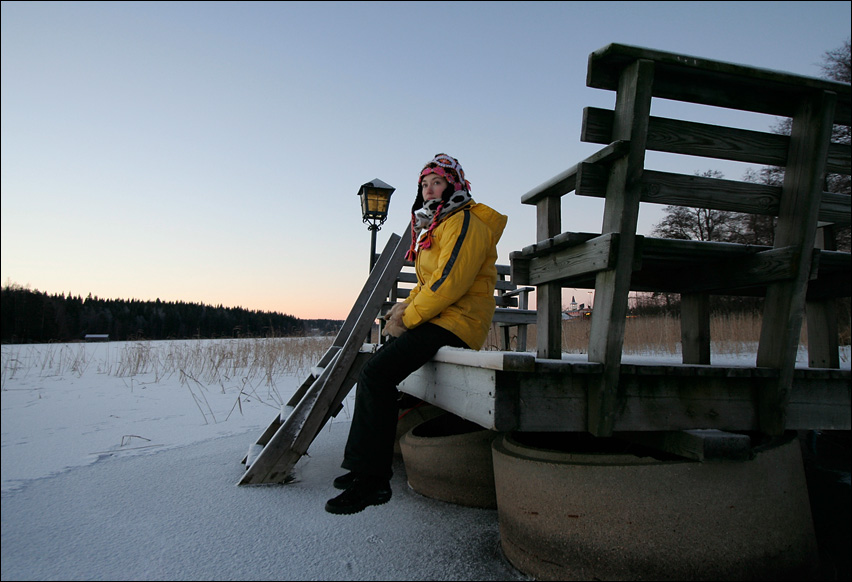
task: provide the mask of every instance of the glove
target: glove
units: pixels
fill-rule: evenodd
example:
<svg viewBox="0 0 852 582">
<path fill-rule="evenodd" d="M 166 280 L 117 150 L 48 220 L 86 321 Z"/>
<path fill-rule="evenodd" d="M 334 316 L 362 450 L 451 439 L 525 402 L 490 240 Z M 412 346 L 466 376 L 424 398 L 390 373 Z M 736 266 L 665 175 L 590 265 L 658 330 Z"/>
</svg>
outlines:
<svg viewBox="0 0 852 582">
<path fill-rule="evenodd" d="M 384 317 L 386 322 L 382 334 L 386 336 L 398 337 L 408 330 L 402 321 L 404 312 L 407 306 L 403 301 L 395 304 L 391 309 Z"/>
</svg>

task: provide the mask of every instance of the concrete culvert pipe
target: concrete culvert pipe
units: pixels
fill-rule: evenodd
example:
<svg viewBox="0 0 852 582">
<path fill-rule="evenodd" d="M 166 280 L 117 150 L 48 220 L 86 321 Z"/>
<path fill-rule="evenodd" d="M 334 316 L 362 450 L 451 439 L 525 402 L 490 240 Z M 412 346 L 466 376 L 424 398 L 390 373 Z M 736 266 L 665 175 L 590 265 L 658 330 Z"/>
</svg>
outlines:
<svg viewBox="0 0 852 582">
<path fill-rule="evenodd" d="M 799 443 L 791 436 L 752 449 L 751 460 L 693 461 L 627 449 L 624 442 L 574 433 L 509 433 L 493 441 L 495 481 L 501 544 L 505 556 L 517 569 L 539 580 L 752 580 L 757 579 L 790 580 L 816 579 L 820 568 Z"/>
<path fill-rule="evenodd" d="M 416 426 L 403 435 L 399 442 L 409 484 L 416 492 L 428 497 L 468 507 L 495 508 L 496 504 L 491 444 L 499 433 L 487 430 L 478 425 L 451 414 L 446 413 Z"/>
</svg>

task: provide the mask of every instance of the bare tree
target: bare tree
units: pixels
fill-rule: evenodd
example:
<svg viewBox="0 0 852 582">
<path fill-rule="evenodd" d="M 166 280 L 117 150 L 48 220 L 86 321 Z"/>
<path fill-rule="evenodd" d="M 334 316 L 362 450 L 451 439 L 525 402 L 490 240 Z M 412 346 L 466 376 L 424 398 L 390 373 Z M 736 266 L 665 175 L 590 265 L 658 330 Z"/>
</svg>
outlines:
<svg viewBox="0 0 852 582">
<path fill-rule="evenodd" d="M 848 38 L 840 48 L 825 53 L 823 63 L 821 67 L 826 78 L 840 82 L 850 83 L 852 76 L 852 55 L 850 49 L 850 39 Z M 852 194 L 852 183 L 849 175 L 829 174 L 826 178 L 826 187 L 829 192 Z M 833 131 L 833 141 L 845 144 L 852 144 L 852 136 L 849 126 L 834 126 Z M 838 247 L 844 250 L 850 250 L 850 227 L 840 229 L 836 232 Z"/>
<path fill-rule="evenodd" d="M 848 83 L 852 82 L 852 61 L 850 58 L 850 40 L 848 37 L 843 45 L 838 49 L 827 51 L 824 55 L 821 67 L 825 78 L 836 81 Z"/>
<path fill-rule="evenodd" d="M 652 228 L 652 236 L 684 240 L 716 241 L 771 246 L 774 242 L 776 219 L 772 216 L 748 214 L 673 206 L 666 206 L 664 218 Z M 852 76 L 852 60 L 850 56 L 850 41 L 848 38 L 840 48 L 825 52 L 821 67 L 825 78 L 836 81 L 849 83 Z M 743 181 L 781 187 L 784 180 L 784 167 L 766 166 L 757 170 L 749 169 L 743 177 Z M 637 298 L 637 309 L 646 310 L 654 308 L 668 312 L 676 301 L 671 294 L 664 293 L 640 294 Z M 825 190 L 834 193 L 851 194 L 850 175 L 828 174 L 825 178 Z M 832 227 L 832 231 L 837 250 L 850 251 L 850 227 Z M 752 308 L 761 301 L 751 298 L 715 297 L 717 310 L 720 301 L 730 309 L 737 300 L 743 304 L 737 309 Z M 851 143 L 850 128 L 846 126 L 834 126 L 832 141 L 847 144 Z M 771 129 L 773 133 L 790 135 L 792 122 L 791 118 L 780 118 Z M 723 178 L 722 173 L 716 170 L 709 170 L 700 175 L 711 178 Z M 847 315 L 849 311 L 849 299 L 844 302 Z"/>
<path fill-rule="evenodd" d="M 849 83 L 852 76 L 852 51 L 850 51 L 850 39 L 847 39 L 840 48 L 824 52 L 823 62 L 820 66 L 823 72 L 823 77 L 835 81 Z M 825 177 L 825 190 L 833 193 L 852 194 L 852 182 L 849 175 L 828 173 Z M 833 227 L 833 236 L 838 250 L 849 251 L 852 246 L 850 238 L 851 228 L 847 227 Z M 753 180 L 768 184 L 779 185 L 783 182 L 784 169 L 772 167 L 761 170 L 761 180 Z M 832 132 L 832 141 L 837 143 L 848 144 L 852 143 L 852 137 L 849 126 L 835 125 Z M 783 118 L 773 126 L 772 131 L 779 134 L 790 135 L 791 131 L 791 119 Z"/>
<path fill-rule="evenodd" d="M 762 245 L 773 245 L 775 226 L 775 217 L 672 206 L 664 208 L 665 216 L 652 230 L 652 236 L 685 240 L 718 241 Z M 841 82 L 848 82 L 852 76 L 852 60 L 850 56 L 850 42 L 848 38 L 840 48 L 825 52 L 821 66 L 825 78 Z M 784 179 L 784 167 L 766 166 L 758 170 L 748 169 L 743 177 L 744 181 L 781 187 Z M 848 194 L 852 193 L 849 175 L 827 174 L 825 180 L 825 189 L 830 192 Z M 834 235 L 838 249 L 848 251 L 850 247 L 850 227 L 834 228 Z M 846 126 L 834 126 L 832 141 L 850 144 L 850 128 Z M 770 129 L 773 133 L 789 135 L 791 130 L 791 118 L 780 118 Z M 712 178 L 723 178 L 722 173 L 716 170 L 709 170 L 700 175 Z"/>
<path fill-rule="evenodd" d="M 736 213 L 725 211 L 678 206 L 668 206 L 664 209 L 665 217 L 652 229 L 652 235 L 673 239 L 729 242 L 735 231 L 736 224 L 734 220 Z M 723 173 L 717 170 L 709 170 L 699 175 L 706 178 L 723 179 Z"/>
</svg>

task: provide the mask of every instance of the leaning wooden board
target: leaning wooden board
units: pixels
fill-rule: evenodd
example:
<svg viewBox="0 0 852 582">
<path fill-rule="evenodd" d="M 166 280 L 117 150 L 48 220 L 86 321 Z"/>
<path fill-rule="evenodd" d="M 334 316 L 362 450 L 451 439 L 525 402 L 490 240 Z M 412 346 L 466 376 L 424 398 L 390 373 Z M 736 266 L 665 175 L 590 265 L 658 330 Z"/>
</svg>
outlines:
<svg viewBox="0 0 852 582">
<path fill-rule="evenodd" d="M 264 447 L 250 463 L 237 485 L 280 483 L 286 482 L 294 465 L 306 452 L 321 428 L 339 407 L 354 383 L 351 371 L 357 361 L 363 365 L 362 348 L 366 337 L 400 271 L 405 259 L 404 255 L 410 241 L 410 233 L 407 228 L 403 237 L 393 234 L 372 271 L 354 306 L 332 346 L 321 361 L 322 372 L 311 382 L 305 382 L 288 404 L 294 406 L 292 412 L 284 419 L 278 416 L 257 442 Z"/>
</svg>

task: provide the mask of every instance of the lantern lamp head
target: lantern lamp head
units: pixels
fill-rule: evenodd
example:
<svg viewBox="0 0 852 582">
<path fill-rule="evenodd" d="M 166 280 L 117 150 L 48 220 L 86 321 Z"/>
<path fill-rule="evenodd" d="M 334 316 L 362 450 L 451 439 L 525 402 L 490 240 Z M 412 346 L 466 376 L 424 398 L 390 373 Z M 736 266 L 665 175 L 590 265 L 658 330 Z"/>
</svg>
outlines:
<svg viewBox="0 0 852 582">
<path fill-rule="evenodd" d="M 371 224 L 371 228 L 378 228 L 384 223 L 387 217 L 390 199 L 395 188 L 378 179 L 375 179 L 360 186 L 358 194 L 361 200 L 361 205 L 363 222 Z"/>
</svg>

